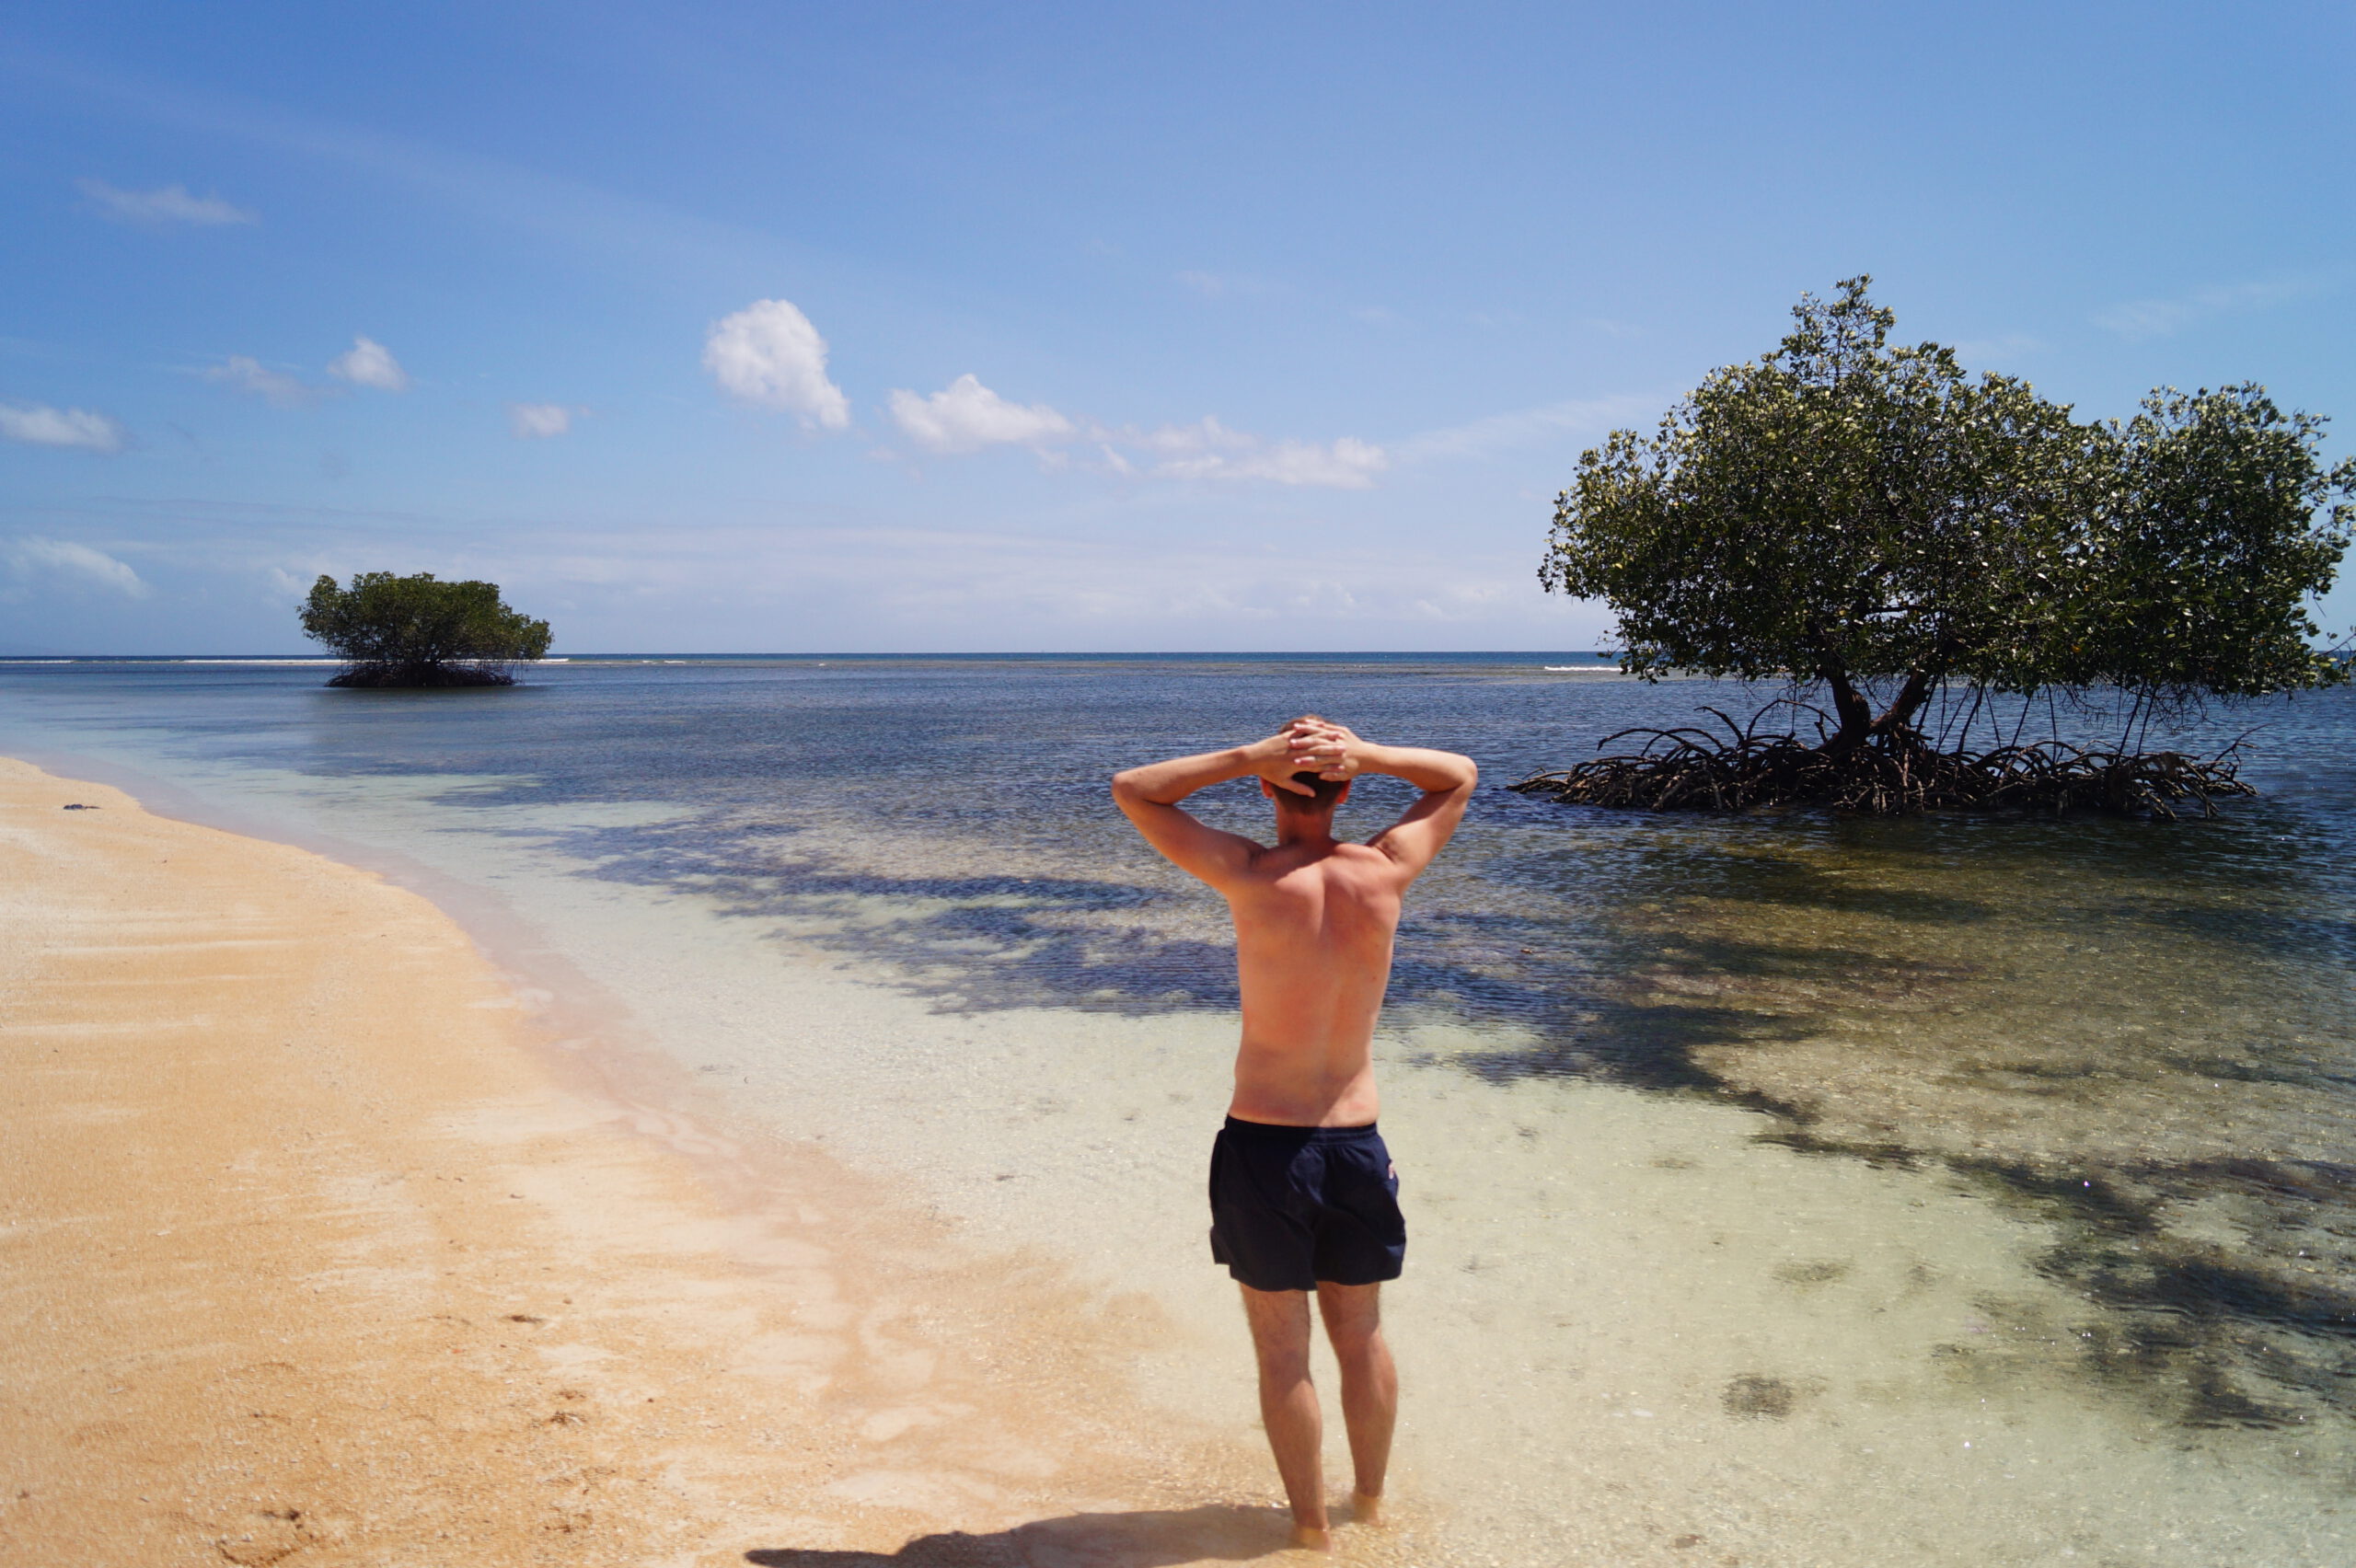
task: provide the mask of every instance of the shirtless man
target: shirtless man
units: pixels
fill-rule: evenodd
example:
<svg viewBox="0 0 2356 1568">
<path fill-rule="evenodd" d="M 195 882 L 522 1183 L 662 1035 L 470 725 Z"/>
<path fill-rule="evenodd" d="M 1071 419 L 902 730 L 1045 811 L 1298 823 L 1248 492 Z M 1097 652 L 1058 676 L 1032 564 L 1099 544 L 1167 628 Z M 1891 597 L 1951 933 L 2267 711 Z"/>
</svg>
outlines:
<svg viewBox="0 0 2356 1568">
<path fill-rule="evenodd" d="M 1353 1518 L 1378 1519 L 1397 1406 L 1396 1371 L 1380 1329 L 1380 1284 L 1400 1274 L 1405 1244 L 1396 1170 L 1380 1136 L 1369 1042 L 1385 991 L 1403 893 L 1452 836 L 1477 780 L 1473 762 L 1453 753 L 1374 744 L 1313 714 L 1253 744 L 1127 769 L 1112 780 L 1117 805 L 1159 852 L 1227 897 L 1236 930 L 1242 1021 L 1233 1097 L 1211 1161 L 1212 1254 L 1239 1283 L 1256 1350 L 1263 1420 L 1290 1505 L 1296 1545 L 1331 1550 L 1321 1461 L 1322 1412 L 1310 1376 L 1310 1293 L 1314 1293 L 1340 1367 L 1342 1405 L 1355 1471 Z M 1333 837 L 1333 813 L 1362 771 L 1397 775 L 1425 792 L 1397 823 L 1363 846 Z M 1276 806 L 1274 847 L 1208 827 L 1178 806 L 1203 787 L 1253 775 Z"/>
</svg>

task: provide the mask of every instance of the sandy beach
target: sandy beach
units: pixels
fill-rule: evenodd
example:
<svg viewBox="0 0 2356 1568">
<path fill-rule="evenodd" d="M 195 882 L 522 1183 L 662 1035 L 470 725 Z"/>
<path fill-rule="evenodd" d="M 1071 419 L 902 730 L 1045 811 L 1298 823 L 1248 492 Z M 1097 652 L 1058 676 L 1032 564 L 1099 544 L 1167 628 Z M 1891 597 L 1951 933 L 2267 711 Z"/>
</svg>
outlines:
<svg viewBox="0 0 2356 1568">
<path fill-rule="evenodd" d="M 121 792 L 0 760 L 6 1170 L 0 1552 L 12 1562 L 103 1564 L 1184 1562 L 1263 1556 L 1282 1542 L 1252 1454 L 1226 1434 L 1143 1417 L 1116 1368 L 1154 1323 L 1141 1303 L 1080 1306 L 1049 1263 L 961 1250 L 886 1191 L 809 1149 L 746 1132 L 682 1082 L 659 1111 L 555 1049 L 514 987 L 434 905 L 375 876 L 304 851 L 150 815 Z M 1396 1561 L 1397 1538 L 1351 1542 L 1354 1558 Z"/>
</svg>

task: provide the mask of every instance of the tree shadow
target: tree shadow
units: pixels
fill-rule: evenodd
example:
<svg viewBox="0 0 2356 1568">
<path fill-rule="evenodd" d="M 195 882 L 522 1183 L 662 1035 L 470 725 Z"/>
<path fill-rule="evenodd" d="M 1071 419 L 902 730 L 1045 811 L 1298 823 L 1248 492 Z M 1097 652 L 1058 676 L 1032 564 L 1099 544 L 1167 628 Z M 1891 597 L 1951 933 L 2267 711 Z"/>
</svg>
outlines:
<svg viewBox="0 0 2356 1568">
<path fill-rule="evenodd" d="M 1271 1555 L 1287 1549 L 1286 1516 L 1276 1507 L 1207 1504 L 1191 1509 L 1079 1514 L 1026 1523 L 1003 1531 L 979 1535 L 953 1531 L 914 1538 L 895 1552 L 763 1547 L 745 1552 L 744 1560 L 756 1568 L 1164 1568 L 1200 1561 L 1242 1562 Z"/>
</svg>

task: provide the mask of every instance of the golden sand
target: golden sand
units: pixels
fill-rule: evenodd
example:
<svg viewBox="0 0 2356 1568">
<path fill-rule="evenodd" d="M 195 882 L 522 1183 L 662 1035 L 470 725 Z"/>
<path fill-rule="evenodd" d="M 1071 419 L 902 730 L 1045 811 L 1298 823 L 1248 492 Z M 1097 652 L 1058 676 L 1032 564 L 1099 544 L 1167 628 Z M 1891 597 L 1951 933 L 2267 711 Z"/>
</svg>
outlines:
<svg viewBox="0 0 2356 1568">
<path fill-rule="evenodd" d="M 149 815 L 121 792 L 0 763 L 0 1559 L 31 1564 L 510 1564 L 1180 1563 L 1264 1556 L 1284 1539 L 1265 1457 L 1230 1434 L 1172 1428 L 1128 1396 L 1119 1369 L 1157 1320 L 1141 1303 L 1080 1304 L 1048 1262 L 970 1256 L 886 1192 L 809 1150 L 765 1144 L 678 1084 L 659 1112 L 602 1093 L 583 1059 L 553 1048 L 501 974 L 446 917 L 412 893 L 307 852 Z M 1362 1535 L 1349 1555 L 1380 1561 L 1387 1549 Z"/>
</svg>

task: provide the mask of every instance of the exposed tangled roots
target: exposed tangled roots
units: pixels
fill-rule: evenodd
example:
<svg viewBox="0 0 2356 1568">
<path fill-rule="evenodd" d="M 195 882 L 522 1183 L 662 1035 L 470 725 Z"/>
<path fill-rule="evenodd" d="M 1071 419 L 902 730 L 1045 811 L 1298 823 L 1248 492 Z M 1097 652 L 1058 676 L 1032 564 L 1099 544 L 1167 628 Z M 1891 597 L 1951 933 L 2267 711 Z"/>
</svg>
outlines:
<svg viewBox="0 0 2356 1568">
<path fill-rule="evenodd" d="M 2006 808 L 2062 814 L 2079 809 L 2174 820 L 2185 810 L 2213 816 L 2215 799 L 2257 792 L 2238 777 L 2235 747 L 2207 760 L 2172 752 L 2137 753 L 2080 748 L 2057 740 L 2001 746 L 1981 753 L 1936 751 L 1913 731 L 1900 731 L 1844 754 L 1833 754 L 1790 734 L 1755 735 L 1719 713 L 1732 733 L 1729 739 L 1695 728 L 1626 730 L 1604 740 L 1603 747 L 1632 735 L 1646 737 L 1637 752 L 1605 755 L 1570 768 L 1542 773 L 1509 788 L 1568 803 L 1621 808 L 1731 812 L 1755 807 L 1809 805 L 1874 814 L 1897 814 L 1936 809 Z"/>
<path fill-rule="evenodd" d="M 423 662 L 420 663 L 364 663 L 350 666 L 326 683 L 330 686 L 375 688 L 511 686 L 515 684 L 514 674 L 505 664 L 482 662 Z"/>
</svg>

